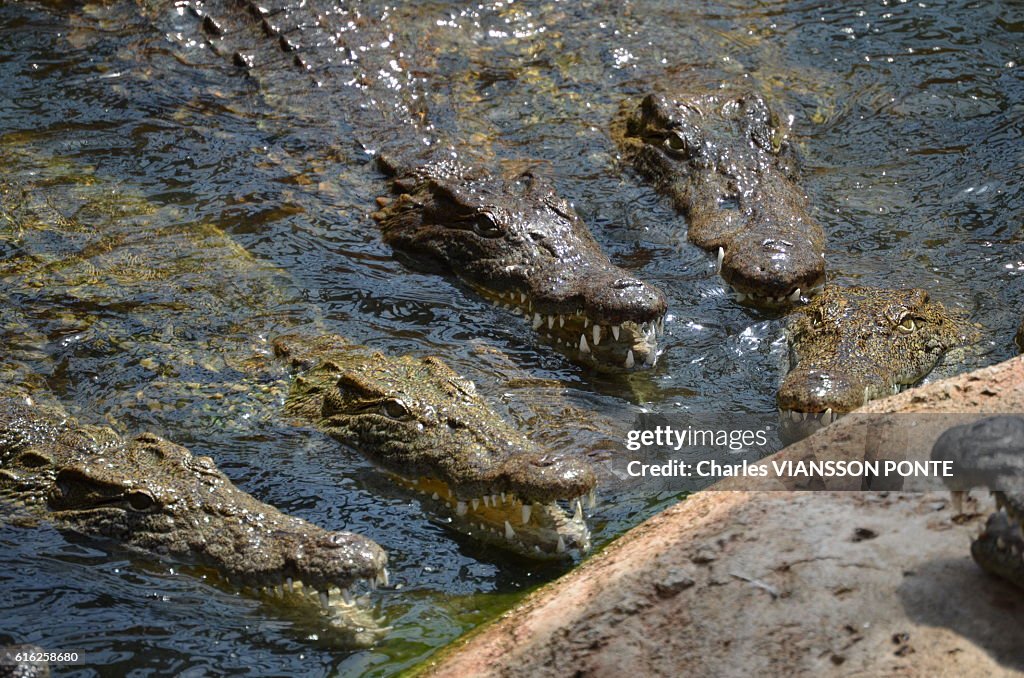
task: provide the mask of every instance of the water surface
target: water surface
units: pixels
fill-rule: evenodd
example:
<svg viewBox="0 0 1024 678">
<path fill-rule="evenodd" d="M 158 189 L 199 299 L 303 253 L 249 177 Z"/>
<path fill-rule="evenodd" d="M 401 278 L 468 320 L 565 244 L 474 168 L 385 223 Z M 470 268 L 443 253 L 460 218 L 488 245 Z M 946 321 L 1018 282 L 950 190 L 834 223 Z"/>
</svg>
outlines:
<svg viewBox="0 0 1024 678">
<path fill-rule="evenodd" d="M 614 262 L 665 289 L 670 308 L 664 352 L 655 370 L 626 378 L 591 374 L 537 340 L 528 327 L 449 278 L 414 271 L 393 259 L 368 214 L 386 186 L 364 149 L 389 131 L 359 129 L 366 116 L 329 110 L 332 93 L 311 96 L 302 112 L 207 52 L 165 18 L 124 3 L 89 8 L 0 3 L 0 136 L 4 180 L 33 185 L 33 200 L 85 225 L 62 234 L 2 232 L 4 339 L 10 356 L 37 372 L 67 408 L 86 421 L 109 423 L 127 434 L 149 429 L 215 458 L 237 484 L 263 500 L 330 529 L 352 529 L 375 539 L 390 552 L 393 586 L 374 599 L 395 630 L 379 648 L 347 653 L 299 616 L 102 543 L 62 534 L 50 527 L 0 526 L 0 587 L 4 610 L 0 639 L 85 651 L 92 663 L 69 674 L 394 674 L 512 604 L 524 591 L 561 573 L 472 543 L 424 516 L 417 498 L 395 489 L 357 455 L 310 430 L 289 427 L 274 414 L 276 374 L 259 397 L 241 392 L 211 406 L 209 392 L 244 377 L 230 360 L 260 346 L 275 327 L 313 324 L 389 353 L 437 354 L 475 382 L 496 408 L 541 444 L 606 460 L 639 413 L 771 413 L 786 358 L 781 317 L 732 303 L 708 254 L 686 243 L 684 221 L 618 158 L 606 128 L 623 99 L 659 87 L 667 91 L 744 84 L 765 93 L 791 121 L 813 212 L 828 233 L 829 280 L 840 284 L 919 285 L 984 326 L 983 339 L 959 362 L 939 368 L 943 375 L 1008 358 L 1022 311 L 1024 252 L 1021 235 L 1024 104 L 1020 64 L 1024 16 L 1013 2 L 720 3 L 630 2 L 403 3 L 398 9 L 367 1 L 362 14 L 396 21 L 395 47 L 420 56 L 422 73 L 401 85 L 421 88 L 439 133 L 493 168 L 535 167 L 572 200 Z M 600 545 L 677 499 L 606 479 L 590 521 Z M 73 284 L 85 264 L 28 275 L 20 265 L 74 256 L 102 237 L 119 237 L 119 256 L 165 247 L 167 261 L 88 259 L 108 272 L 104 287 Z M 186 247 L 180 236 L 212 224 L 253 255 L 250 261 L 216 239 Z M 156 270 L 149 288 L 119 284 L 116 265 Z"/>
</svg>

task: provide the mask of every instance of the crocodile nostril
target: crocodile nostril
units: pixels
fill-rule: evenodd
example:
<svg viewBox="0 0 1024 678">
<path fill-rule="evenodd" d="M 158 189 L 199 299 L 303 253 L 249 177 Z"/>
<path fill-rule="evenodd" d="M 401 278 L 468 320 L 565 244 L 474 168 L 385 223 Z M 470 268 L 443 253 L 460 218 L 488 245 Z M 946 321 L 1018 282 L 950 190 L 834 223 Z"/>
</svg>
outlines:
<svg viewBox="0 0 1024 678">
<path fill-rule="evenodd" d="M 614 281 L 611 285 L 612 288 L 621 290 L 626 289 L 644 287 L 644 283 L 638 279 L 632 278 L 621 278 Z"/>
<path fill-rule="evenodd" d="M 345 546 L 349 541 L 347 535 L 340 533 L 333 533 L 322 537 L 318 541 L 318 545 L 327 548 L 339 548 Z"/>
<path fill-rule="evenodd" d="M 547 455 L 543 455 L 545 456 L 538 457 L 531 460 L 531 465 L 542 468 L 552 466 L 556 464 L 558 460 Z"/>
</svg>

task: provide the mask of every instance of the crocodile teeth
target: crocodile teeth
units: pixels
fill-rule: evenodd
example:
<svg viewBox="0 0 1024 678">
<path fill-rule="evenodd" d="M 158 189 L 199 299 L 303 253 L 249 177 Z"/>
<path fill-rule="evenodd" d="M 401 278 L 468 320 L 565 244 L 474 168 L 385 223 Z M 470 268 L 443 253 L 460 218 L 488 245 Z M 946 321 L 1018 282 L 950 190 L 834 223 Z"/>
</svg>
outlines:
<svg viewBox="0 0 1024 678">
<path fill-rule="evenodd" d="M 467 514 L 468 508 L 467 503 L 461 500 L 457 502 L 456 510 L 457 516 L 463 516 Z"/>
<path fill-rule="evenodd" d="M 584 316 L 584 329 L 588 327 L 590 322 L 589 317 Z"/>
<path fill-rule="evenodd" d="M 552 329 L 555 321 L 555 315 L 551 315 L 547 317 L 547 323 L 548 329 Z"/>
<path fill-rule="evenodd" d="M 724 258 L 725 253 L 724 248 L 720 247 L 719 246 L 717 256 L 717 269 L 720 274 L 722 266 Z"/>
<path fill-rule="evenodd" d="M 527 302 L 527 295 L 524 293 L 520 293 L 520 303 L 522 304 L 526 304 Z"/>
<path fill-rule="evenodd" d="M 741 292 L 736 292 L 736 301 L 739 302 L 743 302 L 747 299 L 747 295 Z"/>
<path fill-rule="evenodd" d="M 566 548 L 564 540 L 560 534 L 556 547 L 556 552 L 561 553 L 565 552 Z"/>
<path fill-rule="evenodd" d="M 798 301 L 800 298 L 801 288 L 796 288 L 787 298 L 789 301 L 794 302 Z"/>
<path fill-rule="evenodd" d="M 516 538 L 516 534 L 509 521 L 507 519 L 504 523 L 505 537 L 507 541 L 512 541 Z"/>
<path fill-rule="evenodd" d="M 532 506 L 528 504 L 523 504 L 521 511 L 522 524 L 526 524 L 529 522 L 531 514 Z"/>
<path fill-rule="evenodd" d="M 657 329 L 658 333 L 663 334 L 664 334 L 664 316 L 663 316 L 657 320 Z"/>
<path fill-rule="evenodd" d="M 483 495 L 483 502 L 485 507 L 489 507 L 490 505 L 490 499 L 489 495 Z"/>
<path fill-rule="evenodd" d="M 632 350 L 628 350 L 626 358 L 623 366 L 627 369 L 632 369 L 635 364 L 634 356 Z"/>
<path fill-rule="evenodd" d="M 613 325 L 611 328 L 613 336 L 613 337 L 617 342 L 619 339 L 621 329 L 619 325 Z"/>
<path fill-rule="evenodd" d="M 593 342 L 596 347 L 599 344 L 601 336 L 601 330 L 600 325 L 594 324 L 592 333 L 593 337 Z"/>
<path fill-rule="evenodd" d="M 320 604 L 324 608 L 329 608 L 330 604 L 329 597 L 327 593 L 322 591 L 318 591 Z"/>
<path fill-rule="evenodd" d="M 346 605 L 352 605 L 354 601 L 352 592 L 348 588 L 344 588 L 339 592 L 342 598 Z M 386 572 L 385 570 L 384 580 L 385 586 L 387 582 Z"/>
<path fill-rule="evenodd" d="M 575 509 L 574 513 L 573 520 L 578 522 L 583 520 L 583 512 L 582 503 L 581 499 L 577 498 L 575 502 Z"/>
<path fill-rule="evenodd" d="M 474 512 L 478 509 L 479 503 L 479 499 L 475 498 L 474 497 L 471 501 Z"/>
<path fill-rule="evenodd" d="M 560 327 L 564 327 L 565 321 L 564 315 L 559 314 L 558 318 L 559 324 Z"/>
<path fill-rule="evenodd" d="M 437 492 L 434 492 L 431 497 L 431 499 L 435 501 L 439 500 L 439 496 Z"/>
<path fill-rule="evenodd" d="M 532 323 L 532 327 L 535 331 L 543 325 L 543 320 L 542 316 L 538 313 L 534 313 Z"/>
<path fill-rule="evenodd" d="M 389 574 L 387 568 L 382 568 L 380 576 L 380 581 L 381 585 L 385 587 L 389 585 Z"/>
<path fill-rule="evenodd" d="M 588 495 L 588 508 L 592 509 L 596 507 L 596 490 L 591 490 Z"/>
<path fill-rule="evenodd" d="M 586 340 L 585 335 L 581 335 L 580 339 L 579 348 L 580 353 L 590 353 L 590 348 Z"/>
</svg>

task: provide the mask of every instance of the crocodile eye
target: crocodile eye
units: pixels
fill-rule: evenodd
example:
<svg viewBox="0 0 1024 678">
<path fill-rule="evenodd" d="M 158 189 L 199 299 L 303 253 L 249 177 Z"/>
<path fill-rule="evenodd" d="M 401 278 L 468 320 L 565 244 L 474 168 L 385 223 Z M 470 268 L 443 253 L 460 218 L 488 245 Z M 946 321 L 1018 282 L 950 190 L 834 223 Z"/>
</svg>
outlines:
<svg viewBox="0 0 1024 678">
<path fill-rule="evenodd" d="M 903 318 L 898 325 L 899 331 L 909 334 L 916 330 L 916 325 L 915 321 L 913 317 L 908 315 Z"/>
<path fill-rule="evenodd" d="M 677 132 L 670 132 L 663 142 L 663 147 L 669 154 L 677 156 L 683 156 L 687 155 L 689 149 L 689 145 L 686 139 Z"/>
<path fill-rule="evenodd" d="M 496 222 L 493 216 L 485 212 L 481 212 L 473 223 L 473 230 L 477 235 L 487 238 L 493 238 L 502 237 L 504 234 L 501 228 Z"/>
<path fill-rule="evenodd" d="M 399 420 L 407 418 L 410 414 L 408 407 L 401 399 L 393 398 L 384 401 L 382 404 L 382 410 L 385 415 L 393 419 Z"/>
<path fill-rule="evenodd" d="M 154 506 L 156 502 L 153 496 L 148 491 L 136 489 L 129 492 L 126 498 L 131 509 L 142 512 L 150 509 Z"/>
</svg>

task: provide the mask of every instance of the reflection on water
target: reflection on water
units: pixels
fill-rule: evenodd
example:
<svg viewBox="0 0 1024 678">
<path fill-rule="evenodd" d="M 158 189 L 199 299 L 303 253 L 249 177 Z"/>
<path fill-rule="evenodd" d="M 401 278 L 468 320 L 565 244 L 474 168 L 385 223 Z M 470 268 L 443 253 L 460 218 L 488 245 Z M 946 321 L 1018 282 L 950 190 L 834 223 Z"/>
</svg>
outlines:
<svg viewBox="0 0 1024 678">
<path fill-rule="evenodd" d="M 391 554 L 394 587 L 376 597 L 396 631 L 381 647 L 358 653 L 341 653 L 285 612 L 119 551 L 42 527 L 0 526 L 0 577 L 7 610 L 0 635 L 50 648 L 78 648 L 112 670 L 395 673 L 511 604 L 520 592 L 559 573 L 471 543 L 424 516 L 415 497 L 394 488 L 354 453 L 307 429 L 294 429 L 276 415 L 283 375 L 252 376 L 239 363 L 265 348 L 264 333 L 309 323 L 385 351 L 438 355 L 475 382 L 495 407 L 541 444 L 606 459 L 640 412 L 771 412 L 785 360 L 781 318 L 730 302 L 709 255 L 687 244 L 682 220 L 617 158 L 606 128 L 622 99 L 658 87 L 669 91 L 745 81 L 790 114 L 812 208 L 827 232 L 830 280 L 841 284 L 918 285 L 986 327 L 983 342 L 942 374 L 1010 357 L 1024 289 L 1020 173 L 1024 164 L 1020 10 L 998 3 L 884 2 L 839 6 L 824 3 L 502 2 L 473 6 L 409 2 L 389 12 L 394 48 L 420 69 L 403 86 L 421 91 L 439 134 L 494 168 L 535 167 L 572 201 L 615 263 L 660 286 L 670 299 L 664 352 L 655 371 L 622 378 L 589 374 L 537 340 L 527 325 L 445 277 L 410 271 L 392 258 L 367 214 L 386 188 L 363 149 L 393 132 L 384 125 L 358 138 L 367 114 L 333 109 L 358 103 L 360 93 L 302 95 L 299 86 L 258 83 L 121 3 L 65 15 L 32 4 L 0 5 L 0 128 L 5 180 L 33 185 L 33 209 L 61 226 L 18 232 L 1 223 L 3 340 L 10 356 L 40 374 L 71 411 L 130 431 L 153 430 L 213 457 L 240 486 L 265 501 L 331 529 L 351 528 L 379 541 Z M 608 477 L 590 521 L 599 544 L 676 499 L 623 487 Z M 254 257 L 239 251 L 204 225 L 221 228 Z M 366 2 L 362 16 L 381 16 L 383 3 Z"/>
</svg>

